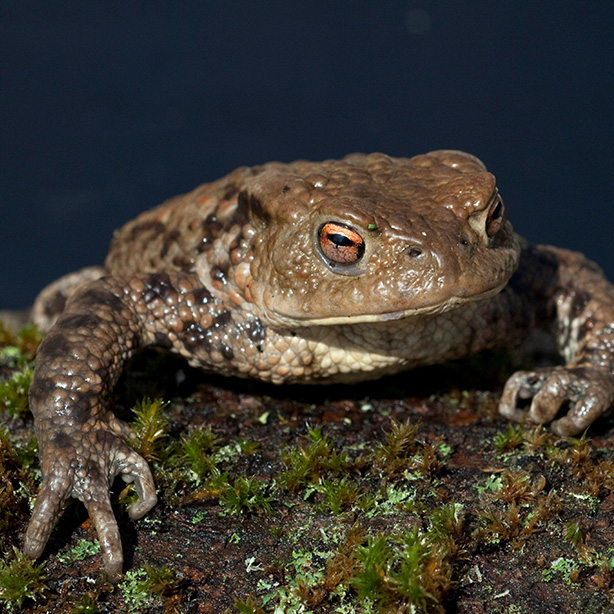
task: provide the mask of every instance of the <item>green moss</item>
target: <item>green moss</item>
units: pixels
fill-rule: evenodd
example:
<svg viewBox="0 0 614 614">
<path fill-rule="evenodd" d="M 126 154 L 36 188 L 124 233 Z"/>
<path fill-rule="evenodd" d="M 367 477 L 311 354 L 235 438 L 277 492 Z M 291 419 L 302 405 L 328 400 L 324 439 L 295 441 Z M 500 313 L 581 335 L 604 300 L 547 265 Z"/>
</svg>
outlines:
<svg viewBox="0 0 614 614">
<path fill-rule="evenodd" d="M 68 551 L 57 555 L 58 560 L 64 564 L 70 564 L 75 561 L 86 559 L 100 552 L 100 545 L 98 540 L 92 541 L 84 540 L 80 540 L 75 547 Z"/>
<path fill-rule="evenodd" d="M 92 594 L 85 594 L 74 604 L 71 610 L 71 614 L 99 614 L 100 610 L 99 606 L 94 598 Z"/>
<path fill-rule="evenodd" d="M 235 601 L 234 607 L 237 614 L 266 614 L 266 611 L 259 607 L 255 599 L 250 596 L 244 601 L 239 600 Z"/>
<path fill-rule="evenodd" d="M 138 406 L 133 427 L 139 438 L 136 448 L 152 462 L 163 499 L 176 497 L 184 504 L 218 499 L 223 512 L 214 504 L 199 508 L 192 519 L 197 523 L 206 513 L 209 524 L 228 527 L 228 545 L 242 551 L 253 544 L 249 518 L 238 524 L 215 516 L 280 512 L 279 527 L 268 527 L 279 519 L 267 517 L 264 531 L 270 529 L 271 548 L 255 551 L 240 591 L 250 586 L 255 596 L 236 602 L 233 612 L 259 614 L 266 611 L 363 613 L 388 612 L 442 612 L 453 603 L 448 593 L 468 564 L 477 569 L 475 552 L 488 561 L 513 551 L 523 566 L 539 545 L 539 540 L 527 541 L 537 531 L 549 544 L 542 559 L 546 568 L 536 566 L 531 572 L 535 579 L 562 586 L 579 578 L 577 587 L 590 585 L 611 593 L 613 556 L 604 552 L 601 530 L 593 517 L 614 485 L 614 465 L 608 450 L 596 450 L 586 438 L 560 439 L 542 428 L 506 427 L 493 437 L 479 436 L 464 449 L 452 435 L 453 447 L 435 435 L 442 430 L 436 427 L 427 440 L 420 439 L 423 429 L 410 422 L 390 423 L 379 444 L 360 443 L 341 421 L 309 430 L 306 436 L 280 453 L 267 448 L 258 459 L 259 443 L 246 439 L 219 439 L 210 428 L 196 428 L 180 441 L 165 438 L 166 418 L 162 402 L 145 400 Z M 0 548 L 9 548 L 23 528 L 31 477 L 24 478 L 22 462 L 31 464 L 34 448 L 0 431 L 0 528 L 5 527 Z M 155 568 L 144 568 L 127 575 L 122 594 L 89 593 L 73 606 L 74 611 L 94 612 L 122 606 L 123 597 L 129 612 L 174 610 L 168 595 L 180 592 L 180 582 L 172 571 L 161 573 L 158 588 L 153 580 Z M 239 437 L 246 433 L 265 442 L 276 421 L 264 428 L 241 416 Z M 87 541 L 64 555 L 66 563 L 91 553 Z M 492 599 L 487 584 L 474 583 L 471 588 L 476 598 Z M 456 489 L 459 475 L 465 487 L 473 479 L 478 488 L 464 488 L 461 498 Z M 389 420 L 373 412 L 368 419 Z M 22 424 L 7 419 L 11 429 Z M 475 453 L 477 462 L 463 463 Z M 281 437 L 288 436 L 288 421 Z"/>
<path fill-rule="evenodd" d="M 389 478 L 398 478 L 415 472 L 420 477 L 436 473 L 442 468 L 445 459 L 451 451 L 437 439 L 434 443 L 428 443 L 417 439 L 418 425 L 407 421 L 403 423 L 392 423 L 390 430 L 385 433 L 385 442 L 376 447 L 373 457 L 373 463 L 375 470 Z"/>
<path fill-rule="evenodd" d="M 357 592 L 359 600 L 376 604 L 378 611 L 410 612 L 417 608 L 427 611 L 434 605 L 440 605 L 451 586 L 454 553 L 450 552 L 447 538 L 443 542 L 437 532 L 422 532 L 415 526 L 405 533 L 388 535 L 381 534 L 369 538 L 366 545 L 358 548 L 356 556 L 358 563 L 356 575 L 349 581 Z"/>
<path fill-rule="evenodd" d="M 494 444 L 496 449 L 500 452 L 508 452 L 518 448 L 525 442 L 524 431 L 524 427 L 521 425 L 510 424 L 506 430 L 497 432 L 494 437 Z"/>
<path fill-rule="evenodd" d="M 440 541 L 454 539 L 458 545 L 461 545 L 465 537 L 463 530 L 464 508 L 462 504 L 458 503 L 452 503 L 433 511 L 429 519 L 429 534 Z"/>
<path fill-rule="evenodd" d="M 28 498 L 34 488 L 33 472 L 31 468 L 36 450 L 35 442 L 31 439 L 25 442 L 14 439 L 6 428 L 0 425 L 0 551 L 3 551 L 15 542 L 15 531 L 20 529 L 22 521 L 28 510 Z"/>
<path fill-rule="evenodd" d="M 498 475 L 492 474 L 485 480 L 484 484 L 480 484 L 476 485 L 476 488 L 480 494 L 484 493 L 485 491 L 494 492 L 499 492 L 502 487 L 502 478 Z"/>
<path fill-rule="evenodd" d="M 0 410 L 4 410 L 10 415 L 14 417 L 23 417 L 28 411 L 28 393 L 33 371 L 28 367 L 24 367 L 23 369 L 14 373 L 9 380 L 0 383 Z"/>
<path fill-rule="evenodd" d="M 180 588 L 181 580 L 176 571 L 167 565 L 158 568 L 147 564 L 143 568 L 147 575 L 147 586 L 152 593 L 162 596 L 168 596 L 176 594 Z"/>
<path fill-rule="evenodd" d="M 308 430 L 307 441 L 282 453 L 282 461 L 288 469 L 279 475 L 278 484 L 285 490 L 293 492 L 306 488 L 310 483 L 316 483 L 323 478 L 341 476 L 356 468 L 356 463 L 353 463 L 347 453 L 336 451 L 334 442 L 328 437 L 322 433 L 322 426 Z"/>
<path fill-rule="evenodd" d="M 385 434 L 385 443 L 378 445 L 375 450 L 374 461 L 375 467 L 384 472 L 390 477 L 401 474 L 407 469 L 412 466 L 412 460 L 416 451 L 417 442 L 416 439 L 418 429 L 418 425 L 407 421 L 403 423 L 393 423 L 390 431 Z"/>
<path fill-rule="evenodd" d="M 43 599 L 48 589 L 45 583 L 45 573 L 43 565 L 35 565 L 29 557 L 15 548 L 0 564 L 0 604 L 4 604 L 8 611 L 21 607 L 24 602 L 29 599 L 34 600 Z"/>
<path fill-rule="evenodd" d="M 17 359 L 18 364 L 23 364 L 24 361 L 29 361 L 33 360 L 37 349 L 41 342 L 44 335 L 36 325 L 31 323 L 24 325 L 17 333 L 7 328 L 0 320 L 0 346 L 3 346 L 3 354 Z M 14 348 L 17 352 L 12 351 L 10 348 Z"/>
<path fill-rule="evenodd" d="M 226 511 L 232 515 L 242 513 L 261 510 L 267 513 L 272 511 L 271 503 L 274 499 L 267 494 L 267 486 L 254 478 L 237 477 L 234 481 L 232 485 L 222 491 L 219 498 Z"/>
<path fill-rule="evenodd" d="M 145 398 L 137 403 L 133 409 L 135 417 L 131 425 L 135 436 L 132 445 L 135 450 L 148 461 L 160 460 L 160 455 L 162 448 L 162 439 L 166 437 L 166 430 L 168 421 L 162 410 L 168 404 L 161 399 L 153 399 Z"/>
<path fill-rule="evenodd" d="M 260 590 L 267 591 L 260 602 L 253 599 L 236 604 L 236 612 L 282 611 L 287 612 L 416 612 L 420 611 L 443 612 L 443 602 L 452 585 L 456 561 L 464 552 L 468 537 L 463 530 L 464 514 L 462 505 L 453 504 L 435 510 L 425 521 L 429 527 L 426 531 L 416 525 L 407 530 L 407 517 L 401 517 L 385 531 L 369 532 L 358 521 L 348 525 L 332 525 L 328 530 L 320 529 L 321 540 L 305 534 L 306 548 L 293 550 L 290 560 L 274 574 L 277 579 L 283 578 L 283 582 L 269 583 L 264 581 L 259 583 Z"/>
<path fill-rule="evenodd" d="M 176 594 L 180 588 L 180 581 L 175 571 L 166 565 L 160 569 L 146 564 L 143 568 L 126 572 L 124 581 L 118 586 L 123 595 L 127 613 L 139 613 L 161 605 L 166 597 Z"/>
<path fill-rule="evenodd" d="M 184 438 L 180 445 L 180 451 L 178 457 L 182 463 L 194 473 L 196 478 L 200 479 L 210 474 L 216 463 L 211 454 L 218 446 L 218 439 L 210 428 L 198 428 L 192 430 L 188 436 Z"/>
<path fill-rule="evenodd" d="M 577 546 L 577 545 L 583 541 L 583 533 L 579 523 L 575 521 L 570 521 L 565 523 L 565 534 L 564 536 L 566 540 Z"/>
<path fill-rule="evenodd" d="M 315 490 L 323 496 L 323 506 L 335 515 L 339 514 L 352 508 L 353 505 L 358 502 L 361 492 L 360 487 L 355 483 L 349 480 L 348 476 L 344 476 L 340 479 L 336 480 L 323 480 L 315 486 Z"/>
<path fill-rule="evenodd" d="M 260 443 L 246 439 L 240 439 L 237 443 L 242 453 L 247 456 L 251 456 L 255 454 L 260 448 Z"/>
<path fill-rule="evenodd" d="M 544 582 L 549 582 L 554 578 L 556 574 L 561 574 L 564 580 L 567 584 L 571 584 L 577 581 L 580 569 L 575 561 L 561 557 L 553 561 L 550 566 L 542 571 L 542 575 Z"/>
</svg>

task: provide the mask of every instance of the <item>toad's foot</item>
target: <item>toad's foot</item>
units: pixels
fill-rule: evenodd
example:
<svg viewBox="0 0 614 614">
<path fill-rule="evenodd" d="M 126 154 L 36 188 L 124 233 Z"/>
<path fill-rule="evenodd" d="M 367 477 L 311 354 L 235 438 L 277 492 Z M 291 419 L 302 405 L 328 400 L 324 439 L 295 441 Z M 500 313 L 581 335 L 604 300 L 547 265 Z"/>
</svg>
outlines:
<svg viewBox="0 0 614 614">
<path fill-rule="evenodd" d="M 520 371 L 511 376 L 505 386 L 499 406 L 500 413 L 509 418 L 518 421 L 527 419 L 538 424 L 550 423 L 553 431 L 562 436 L 572 436 L 583 432 L 602 414 L 611 406 L 614 400 L 614 386 L 609 371 L 590 365 L 571 367 L 560 366 L 529 371 Z M 528 399 L 532 399 L 528 410 L 518 406 Z M 555 420 L 556 415 L 568 405 L 567 414 Z"/>
<path fill-rule="evenodd" d="M 140 518 L 156 504 L 157 500 L 154 482 L 147 462 L 139 455 L 128 447 L 119 436 L 109 430 L 89 431 L 79 438 L 59 433 L 44 446 L 42 459 L 43 481 L 33 511 L 24 542 L 24 552 L 34 559 L 38 558 L 42 553 L 55 523 L 61 512 L 66 499 L 71 496 L 83 502 L 96 529 L 102 552 L 105 571 L 109 580 L 115 582 L 119 580 L 122 572 L 123 556 L 119 529 L 110 503 L 109 488 L 115 476 L 120 475 L 126 483 L 134 482 L 139 499 L 128 510 L 129 516 L 134 519 Z"/>
</svg>

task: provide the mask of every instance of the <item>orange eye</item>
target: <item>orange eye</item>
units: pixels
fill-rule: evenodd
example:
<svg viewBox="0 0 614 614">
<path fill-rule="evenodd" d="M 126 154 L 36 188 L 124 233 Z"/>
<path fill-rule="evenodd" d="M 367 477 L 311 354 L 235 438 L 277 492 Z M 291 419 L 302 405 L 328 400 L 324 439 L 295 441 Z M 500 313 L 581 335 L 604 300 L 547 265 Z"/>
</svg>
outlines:
<svg viewBox="0 0 614 614">
<path fill-rule="evenodd" d="M 365 249 L 365 243 L 362 237 L 353 229 L 343 224 L 335 222 L 328 222 L 321 225 L 318 232 L 319 246 L 322 253 L 331 263 L 344 264 L 352 264 L 358 261 L 363 256 Z"/>
<path fill-rule="evenodd" d="M 486 234 L 490 237 L 494 236 L 500 229 L 503 224 L 505 213 L 505 209 L 501 198 L 497 195 L 489 210 L 486 221 L 486 227 L 485 225 Z"/>
</svg>

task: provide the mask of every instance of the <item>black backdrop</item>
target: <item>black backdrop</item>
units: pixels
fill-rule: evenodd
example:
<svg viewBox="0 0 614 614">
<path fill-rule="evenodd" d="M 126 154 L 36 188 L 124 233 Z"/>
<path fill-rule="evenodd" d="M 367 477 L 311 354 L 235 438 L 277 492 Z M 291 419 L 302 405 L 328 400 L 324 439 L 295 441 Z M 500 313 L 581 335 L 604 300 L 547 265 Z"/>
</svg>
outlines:
<svg viewBox="0 0 614 614">
<path fill-rule="evenodd" d="M 40 287 L 67 271 L 102 261 L 113 229 L 144 209 L 242 165 L 299 158 L 322 159 L 356 151 L 377 151 L 406 156 L 437 148 L 461 148 L 480 156 L 496 175 L 516 229 L 531 240 L 553 243 L 587 252 L 614 278 L 614 257 L 610 248 L 614 222 L 614 130 L 612 121 L 614 65 L 614 2 L 383 0 L 375 3 L 326 0 L 276 1 L 187 1 L 73 0 L 39 3 L 22 0 L 0 1 L 0 108 L 3 118 L 0 151 L 0 308 L 27 306 Z"/>
</svg>

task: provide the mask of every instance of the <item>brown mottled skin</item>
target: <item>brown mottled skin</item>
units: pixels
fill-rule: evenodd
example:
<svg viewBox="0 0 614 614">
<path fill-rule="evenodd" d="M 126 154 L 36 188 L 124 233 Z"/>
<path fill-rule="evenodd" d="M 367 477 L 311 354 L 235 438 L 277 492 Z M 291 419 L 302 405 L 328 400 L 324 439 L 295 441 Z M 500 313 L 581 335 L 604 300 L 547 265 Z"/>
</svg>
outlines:
<svg viewBox="0 0 614 614">
<path fill-rule="evenodd" d="M 40 556 L 67 497 L 82 499 L 98 532 L 108 577 L 118 579 L 123 562 L 120 536 L 109 498 L 109 487 L 117 475 L 135 484 L 140 500 L 129 509 L 133 518 L 141 517 L 157 502 L 155 487 L 148 464 L 125 443 L 129 429 L 111 413 L 107 400 L 127 358 L 141 347 L 158 346 L 186 357 L 190 363 L 210 371 L 276 382 L 352 382 L 462 356 L 488 348 L 517 342 L 536 326 L 549 328 L 568 364 L 512 375 L 503 393 L 499 411 L 512 419 L 546 423 L 563 436 L 582 432 L 613 403 L 614 391 L 614 290 L 596 266 L 581 255 L 552 247 L 526 245 L 511 229 L 492 176 L 476 158 L 462 152 L 438 151 L 408 159 L 355 154 L 338 161 L 279 163 L 241 169 L 139 216 L 116 233 L 104 267 L 68 277 L 43 292 L 34 309 L 39 322 L 49 318 L 67 303 L 40 348 L 30 394 L 42 462 L 43 479 L 23 548 L 33 559 Z"/>
</svg>

